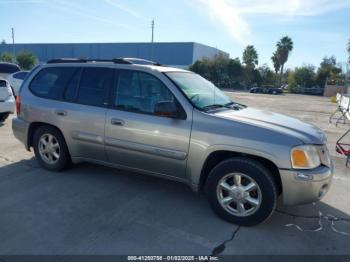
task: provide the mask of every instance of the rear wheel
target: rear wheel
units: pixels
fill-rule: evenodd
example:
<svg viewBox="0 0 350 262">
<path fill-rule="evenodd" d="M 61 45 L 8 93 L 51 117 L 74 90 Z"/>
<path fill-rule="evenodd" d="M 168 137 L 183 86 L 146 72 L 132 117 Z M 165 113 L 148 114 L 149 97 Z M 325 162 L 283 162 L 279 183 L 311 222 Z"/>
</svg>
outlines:
<svg viewBox="0 0 350 262">
<path fill-rule="evenodd" d="M 243 158 L 233 158 L 224 161 L 217 165 L 210 173 L 207 182 L 207 187 L 208 198 L 212 208 L 219 216 L 225 220 L 238 225 L 247 226 L 252 226 L 263 222 L 269 218 L 275 209 L 277 201 L 277 190 L 276 185 L 270 172 L 265 167 L 255 160 Z"/>
<path fill-rule="evenodd" d="M 4 122 L 9 116 L 9 113 L 0 113 L 0 123 Z"/>
<path fill-rule="evenodd" d="M 65 142 L 64 138 L 60 132 L 56 128 L 49 126 L 42 126 L 35 131 L 33 141 L 33 146 L 36 157 L 40 165 L 46 169 L 53 171 L 60 171 L 66 168 L 70 162 L 70 158 L 67 146 Z"/>
</svg>

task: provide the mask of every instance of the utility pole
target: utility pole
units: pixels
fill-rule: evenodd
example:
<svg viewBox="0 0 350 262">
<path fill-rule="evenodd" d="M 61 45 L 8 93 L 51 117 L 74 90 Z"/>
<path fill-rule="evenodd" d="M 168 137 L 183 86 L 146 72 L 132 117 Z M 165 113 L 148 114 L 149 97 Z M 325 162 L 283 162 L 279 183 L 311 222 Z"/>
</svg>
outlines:
<svg viewBox="0 0 350 262">
<path fill-rule="evenodd" d="M 12 36 L 12 45 L 13 51 L 12 49 L 13 53 L 13 57 L 12 59 L 14 63 L 16 59 L 15 56 L 16 58 L 15 49 L 15 41 L 14 28 L 11 28 Z"/>
<path fill-rule="evenodd" d="M 152 32 L 151 42 L 154 43 L 154 31 L 155 23 L 153 19 L 151 24 Z"/>
<path fill-rule="evenodd" d="M 152 30 L 151 43 L 151 61 L 153 61 L 154 57 L 154 32 L 155 24 L 154 20 L 152 20 L 151 25 Z"/>
</svg>

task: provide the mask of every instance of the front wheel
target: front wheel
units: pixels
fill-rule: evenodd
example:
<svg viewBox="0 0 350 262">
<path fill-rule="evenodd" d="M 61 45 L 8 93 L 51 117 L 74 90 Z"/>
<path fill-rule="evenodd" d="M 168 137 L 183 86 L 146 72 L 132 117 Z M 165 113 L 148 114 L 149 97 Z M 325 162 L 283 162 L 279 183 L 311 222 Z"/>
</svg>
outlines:
<svg viewBox="0 0 350 262">
<path fill-rule="evenodd" d="M 232 158 L 219 163 L 210 173 L 207 182 L 207 191 L 209 203 L 213 209 L 220 217 L 229 222 L 243 226 L 252 226 L 263 222 L 271 216 L 276 206 L 277 200 L 277 190 L 276 185 L 270 172 L 261 164 L 254 160 L 246 158 Z"/>
</svg>

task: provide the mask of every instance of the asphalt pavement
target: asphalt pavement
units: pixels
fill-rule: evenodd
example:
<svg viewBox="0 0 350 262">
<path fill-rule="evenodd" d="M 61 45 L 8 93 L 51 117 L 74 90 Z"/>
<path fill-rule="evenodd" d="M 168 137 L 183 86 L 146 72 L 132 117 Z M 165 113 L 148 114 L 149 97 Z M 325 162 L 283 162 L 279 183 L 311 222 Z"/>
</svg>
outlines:
<svg viewBox="0 0 350 262">
<path fill-rule="evenodd" d="M 196 194 L 183 184 L 156 178 L 85 163 L 73 166 L 65 172 L 57 173 L 47 171 L 39 167 L 31 152 L 27 152 L 24 148 L 12 135 L 10 118 L 0 128 L 0 254 L 38 254 L 42 255 L 85 254 L 105 255 L 120 254 L 158 255 L 163 254 L 181 255 L 190 254 L 210 255 L 216 247 L 228 240 L 221 254 L 322 254 L 350 254 L 350 221 L 335 221 L 334 217 L 350 220 L 350 169 L 344 167 L 344 159 L 340 158 L 333 149 L 332 156 L 336 165 L 336 172 L 330 192 L 322 201 L 314 204 L 287 208 L 279 205 L 272 218 L 263 224 L 248 228 L 239 228 L 220 219 L 211 210 L 204 195 Z M 327 133 L 329 146 L 332 146 L 345 127 L 336 128 L 328 123 L 328 117 L 335 107 L 328 98 L 307 96 L 289 95 L 277 96 L 242 93 L 230 93 L 234 100 L 249 105 L 287 114 L 316 124 Z"/>
</svg>

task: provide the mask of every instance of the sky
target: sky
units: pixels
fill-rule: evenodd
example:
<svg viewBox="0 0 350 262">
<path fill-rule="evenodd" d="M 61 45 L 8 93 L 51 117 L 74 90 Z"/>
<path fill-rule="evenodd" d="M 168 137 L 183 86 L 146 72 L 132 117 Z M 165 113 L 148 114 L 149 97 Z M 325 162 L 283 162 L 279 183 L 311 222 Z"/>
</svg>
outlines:
<svg viewBox="0 0 350 262">
<path fill-rule="evenodd" d="M 346 63 L 347 57 L 346 45 L 350 37 L 350 0 L 0 0 L 0 40 L 5 39 L 7 43 L 11 42 L 11 27 L 15 28 L 15 42 L 20 43 L 66 43 L 127 42 L 151 42 L 151 21 L 155 19 L 155 42 L 196 42 L 215 47 L 229 53 L 232 58 L 241 57 L 244 49 L 247 45 L 254 45 L 259 55 L 259 65 L 267 64 L 271 66 L 271 56 L 279 39 L 287 35 L 293 39 L 294 48 L 287 64 L 288 68 L 311 64 L 318 66 L 324 56 L 334 55 L 338 62 Z"/>
</svg>

